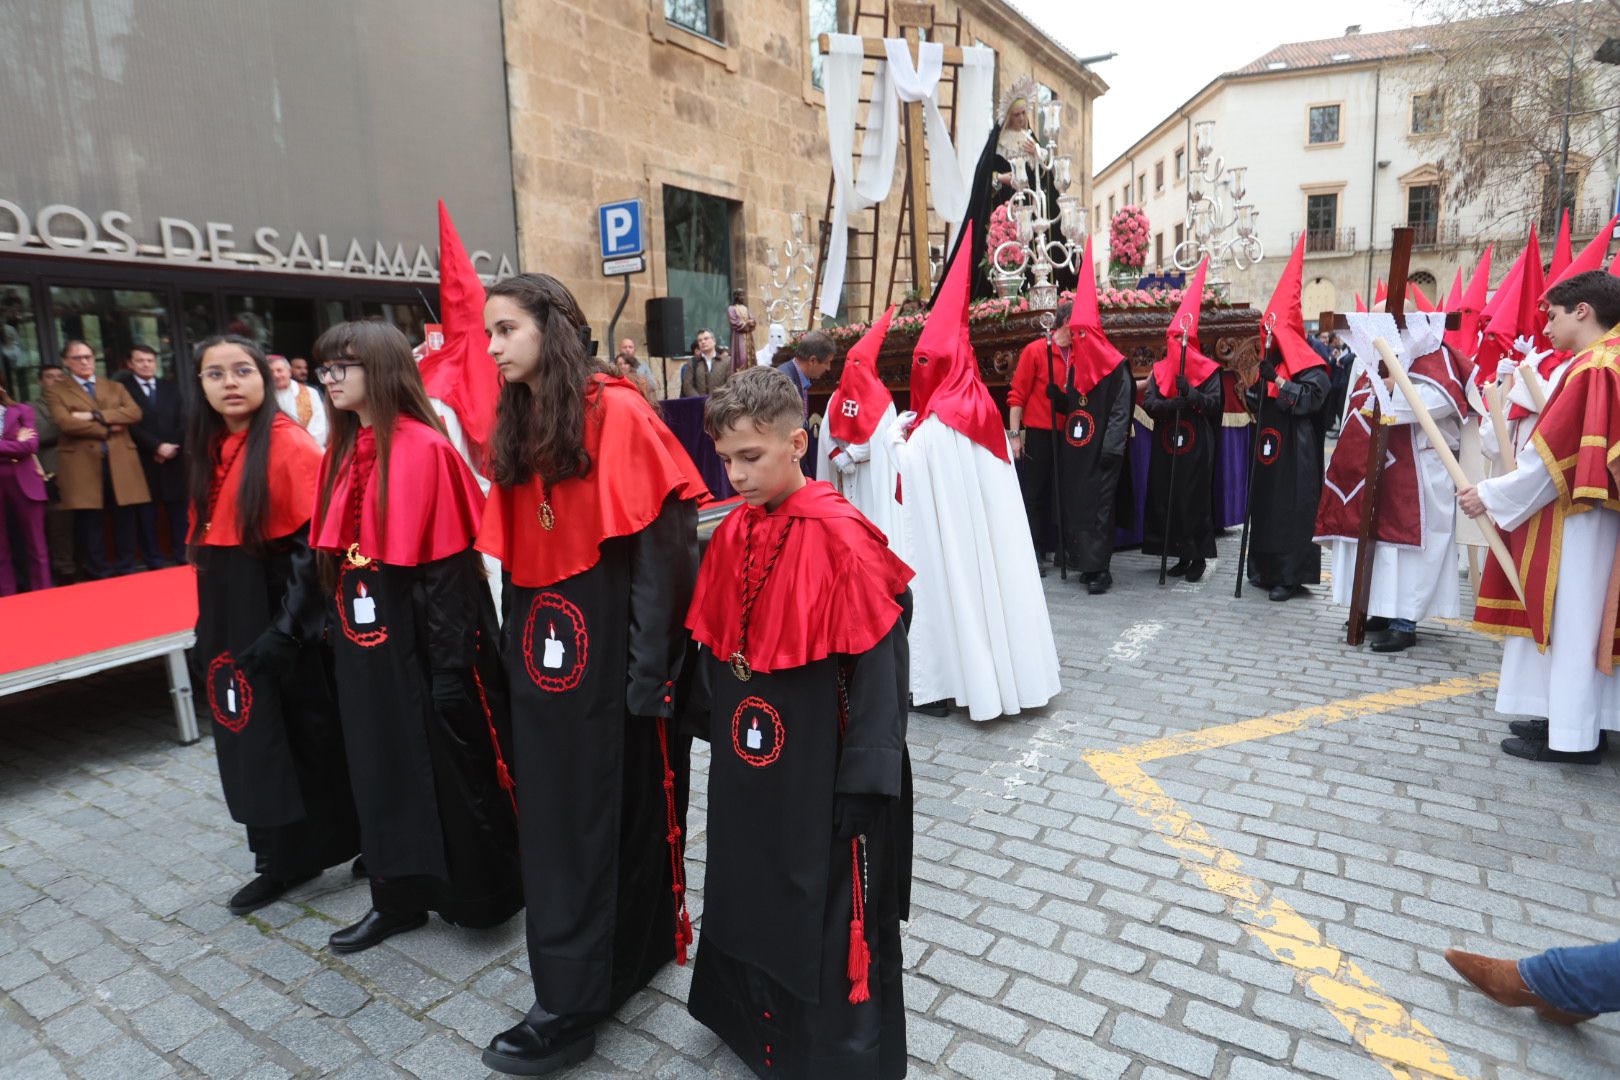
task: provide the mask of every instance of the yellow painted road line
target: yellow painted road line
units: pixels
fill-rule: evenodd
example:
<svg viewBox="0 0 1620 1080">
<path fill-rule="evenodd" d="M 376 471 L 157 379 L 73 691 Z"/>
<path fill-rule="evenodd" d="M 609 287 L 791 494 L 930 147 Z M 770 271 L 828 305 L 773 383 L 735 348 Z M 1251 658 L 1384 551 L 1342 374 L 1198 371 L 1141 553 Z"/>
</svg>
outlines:
<svg viewBox="0 0 1620 1080">
<path fill-rule="evenodd" d="M 1378 715 L 1496 688 L 1498 673 L 1488 672 L 1420 686 L 1401 688 L 1207 728 L 1112 751 L 1085 752 L 1085 761 L 1113 792 L 1140 814 L 1214 894 L 1220 896 L 1245 930 L 1292 971 L 1299 986 L 1341 1023 L 1350 1036 L 1397 1080 L 1469 1080 L 1455 1069 L 1443 1044 L 1409 1012 L 1266 885 L 1246 872 L 1239 856 L 1223 848 L 1140 767 L 1144 763 L 1367 716 Z"/>
<path fill-rule="evenodd" d="M 1324 725 L 1362 717 L 1413 708 L 1454 697 L 1465 696 L 1497 686 L 1499 676 L 1495 671 L 1425 685 L 1396 689 L 1202 729 L 1123 748 L 1110 754 L 1126 762 L 1141 763 L 1297 731 L 1311 724 Z"/>
<path fill-rule="evenodd" d="M 1140 813 L 1214 893 L 1220 896 L 1245 930 L 1294 972 L 1296 982 L 1342 1024 L 1351 1037 L 1398 1080 L 1428 1077 L 1456 1080 L 1469 1080 L 1452 1066 L 1446 1049 L 1435 1036 L 1338 949 L 1328 944 L 1312 925 L 1262 883 L 1245 872 L 1240 857 L 1214 843 L 1204 828 L 1176 803 L 1134 761 L 1121 754 L 1100 751 L 1086 754 L 1087 763 L 1111 789 Z"/>
</svg>

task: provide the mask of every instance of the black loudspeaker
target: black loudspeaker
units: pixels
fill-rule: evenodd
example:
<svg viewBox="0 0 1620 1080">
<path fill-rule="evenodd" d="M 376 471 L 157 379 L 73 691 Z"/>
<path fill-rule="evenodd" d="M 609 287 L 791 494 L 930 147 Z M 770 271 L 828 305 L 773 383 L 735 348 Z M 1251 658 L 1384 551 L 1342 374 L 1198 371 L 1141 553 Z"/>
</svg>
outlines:
<svg viewBox="0 0 1620 1080">
<path fill-rule="evenodd" d="M 680 297 L 649 298 L 645 303 L 645 322 L 648 353 L 654 357 L 684 356 L 690 351 L 686 341 L 683 301 Z"/>
</svg>

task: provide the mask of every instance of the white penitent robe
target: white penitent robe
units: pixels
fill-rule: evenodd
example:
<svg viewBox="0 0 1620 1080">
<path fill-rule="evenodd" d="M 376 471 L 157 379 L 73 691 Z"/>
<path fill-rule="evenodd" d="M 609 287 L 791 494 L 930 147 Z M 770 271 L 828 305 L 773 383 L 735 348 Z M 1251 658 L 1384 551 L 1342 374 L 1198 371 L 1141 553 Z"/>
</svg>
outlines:
<svg viewBox="0 0 1620 1080">
<path fill-rule="evenodd" d="M 869 441 L 861 444 L 851 444 L 835 438 L 824 423 L 818 440 L 817 479 L 827 481 L 884 534 L 891 551 L 903 561 L 907 561 L 901 518 L 902 508 L 896 497 L 898 474 L 898 448 L 904 439 L 892 401 L 886 408 Z"/>
<path fill-rule="evenodd" d="M 303 427 L 324 451 L 328 440 L 328 429 L 325 400 L 313 389 L 293 380 L 286 390 L 274 390 L 276 403 L 279 409 Z M 308 424 L 299 415 L 299 397 L 307 394 Z"/>
<path fill-rule="evenodd" d="M 1432 617 L 1457 617 L 1461 610 L 1456 543 L 1456 488 L 1402 394 L 1395 394 L 1393 414 L 1397 423 L 1411 425 L 1420 493 L 1423 503 L 1422 547 L 1414 549 L 1383 543 L 1375 544 L 1368 615 L 1417 621 Z M 1453 451 L 1460 446 L 1460 422 L 1451 399 L 1427 381 L 1414 381 L 1419 394 Z M 1331 541 L 1333 603 L 1348 606 L 1351 601 L 1357 545 L 1355 540 Z"/>
<path fill-rule="evenodd" d="M 917 576 L 912 583 L 915 605 L 909 640 L 913 700 L 920 704 L 949 700 L 966 707 L 972 720 L 985 720 L 1043 706 L 1060 691 L 1059 661 L 1014 467 L 931 415 L 920 423 L 900 452 L 905 548 Z"/>
<path fill-rule="evenodd" d="M 1530 416 L 1507 420 L 1506 424 L 1516 455 L 1528 445 L 1539 418 L 1539 411 L 1523 381 L 1515 377 L 1502 407 L 1507 411 L 1516 404 L 1529 412 Z M 1494 426 L 1489 417 L 1484 417 L 1480 425 L 1481 444 L 1485 455 L 1498 463 L 1503 460 Z M 1544 380 L 1546 394 L 1549 398 L 1573 363 L 1573 357 L 1555 368 L 1548 379 Z M 1498 467 L 1497 474 L 1507 470 Z"/>
<path fill-rule="evenodd" d="M 1541 652 L 1531 637 L 1507 636 L 1495 709 L 1506 714 L 1546 717 L 1549 722 L 1549 749 L 1579 753 L 1595 748 L 1599 730 L 1620 730 L 1620 678 L 1599 672 L 1596 665 L 1604 625 L 1606 590 L 1620 538 L 1620 512 L 1599 507 L 1565 517 L 1547 652 Z M 1516 529 L 1557 498 L 1557 489 L 1539 453 L 1532 447 L 1519 454 L 1517 470 L 1481 483 L 1478 492 L 1491 518 L 1503 529 Z"/>
</svg>

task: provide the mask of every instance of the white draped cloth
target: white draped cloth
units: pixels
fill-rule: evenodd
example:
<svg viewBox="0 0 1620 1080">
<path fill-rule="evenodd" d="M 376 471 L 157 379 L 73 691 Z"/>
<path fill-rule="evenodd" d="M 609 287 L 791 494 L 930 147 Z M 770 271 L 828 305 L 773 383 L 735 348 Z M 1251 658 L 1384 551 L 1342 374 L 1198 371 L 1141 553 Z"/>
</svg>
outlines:
<svg viewBox="0 0 1620 1080">
<path fill-rule="evenodd" d="M 916 575 L 912 585 L 915 605 L 910 633 L 911 691 L 917 704 L 948 700 L 965 707 L 977 722 L 1042 706 L 1060 691 L 1059 661 L 1014 467 L 933 416 L 923 420 L 900 451 L 905 549 Z"/>
<path fill-rule="evenodd" d="M 830 155 L 834 179 L 834 203 L 820 303 L 823 315 L 837 317 L 846 270 L 849 217 L 886 200 L 893 183 L 900 133 L 899 104 L 920 102 L 923 106 L 931 198 L 935 211 L 953 227 L 963 221 L 977 158 L 990 129 L 995 53 L 985 46 L 965 47 L 956 90 L 957 141 L 953 143 L 939 106 L 938 85 L 943 69 L 943 46 L 936 42 L 920 42 L 916 63 L 904 39 L 884 39 L 886 59 L 876 64 L 858 177 L 853 164 L 854 138 L 864 59 L 864 40 L 857 35 L 831 34 L 823 69 Z"/>
<path fill-rule="evenodd" d="M 1506 639 L 1495 709 L 1507 714 L 1543 717 L 1549 721 L 1548 747 L 1554 751 L 1581 752 L 1595 748 L 1600 730 L 1620 730 L 1620 679 L 1600 672 L 1595 663 L 1604 639 L 1606 589 L 1620 539 L 1620 513 L 1599 507 L 1565 517 L 1548 647 L 1544 654 L 1529 637 L 1510 636 Z M 1557 489 L 1539 453 L 1532 447 L 1518 454 L 1516 470 L 1479 484 L 1478 493 L 1492 519 L 1503 529 L 1515 529 L 1557 498 Z"/>
<path fill-rule="evenodd" d="M 1422 510 L 1422 544 L 1416 549 L 1384 543 L 1375 544 L 1368 615 L 1418 621 L 1432 617 L 1457 617 L 1461 611 L 1456 534 L 1456 488 L 1402 394 L 1391 397 L 1390 413 L 1398 424 L 1411 425 Z M 1454 452 L 1460 445 L 1460 422 L 1451 398 L 1430 383 L 1414 379 L 1415 388 Z M 1333 603 L 1350 605 L 1357 545 L 1356 540 L 1331 540 Z"/>
<path fill-rule="evenodd" d="M 832 436 L 827 423 L 823 423 L 817 449 L 817 479 L 827 481 L 884 534 L 890 549 L 901 560 L 909 563 L 901 521 L 902 506 L 896 499 L 896 487 L 899 476 L 898 454 L 904 439 L 904 431 L 892 400 L 886 407 L 868 443 L 848 444 Z M 841 468 L 837 463 L 840 459 L 846 464 Z"/>
</svg>

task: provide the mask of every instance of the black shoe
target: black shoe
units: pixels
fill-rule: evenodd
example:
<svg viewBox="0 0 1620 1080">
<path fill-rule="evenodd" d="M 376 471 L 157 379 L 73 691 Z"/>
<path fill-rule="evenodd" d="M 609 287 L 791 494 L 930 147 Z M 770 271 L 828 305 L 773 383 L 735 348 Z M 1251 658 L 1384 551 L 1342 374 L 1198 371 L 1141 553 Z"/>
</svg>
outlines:
<svg viewBox="0 0 1620 1080">
<path fill-rule="evenodd" d="M 492 1070 L 510 1075 L 531 1076 L 545 1075 L 583 1061 L 593 1053 L 596 1040 L 594 1026 L 543 1032 L 524 1021 L 494 1037 L 482 1054 L 483 1064 Z"/>
<path fill-rule="evenodd" d="M 1416 644 L 1417 638 L 1415 631 L 1388 630 L 1370 643 L 1370 650 L 1379 653 L 1397 653 L 1412 647 Z"/>
<path fill-rule="evenodd" d="M 1364 632 L 1369 634 L 1382 632 L 1388 630 L 1390 622 L 1389 617 L 1381 617 L 1367 616 L 1364 621 Z M 1347 618 L 1340 628 L 1347 630 L 1350 626 Z"/>
<path fill-rule="evenodd" d="M 1538 742 L 1545 743 L 1548 738 L 1548 721 L 1544 719 L 1531 719 L 1529 720 L 1518 720 L 1510 722 L 1509 727 L 1511 734 L 1527 742 Z"/>
<path fill-rule="evenodd" d="M 1185 577 L 1188 582 L 1197 582 L 1201 580 L 1206 570 L 1207 564 L 1205 558 L 1199 558 L 1192 561 L 1189 565 L 1185 573 Z"/>
<path fill-rule="evenodd" d="M 403 914 L 385 913 L 373 909 L 358 923 L 332 934 L 329 939 L 329 948 L 335 953 L 350 953 L 366 950 L 397 934 L 418 928 L 426 924 L 428 917 L 426 912 Z"/>
<path fill-rule="evenodd" d="M 1050 567 L 1048 565 L 1043 563 L 1044 564 L 1038 564 L 1038 572 L 1040 577 L 1043 578 L 1047 577 L 1050 571 Z"/>
<path fill-rule="evenodd" d="M 926 715 L 936 717 L 944 717 L 948 715 L 950 710 L 949 704 L 943 700 L 929 703 L 911 705 L 911 710 Z"/>
<path fill-rule="evenodd" d="M 1269 600 L 1277 602 L 1281 602 L 1289 600 L 1296 594 L 1297 586 L 1277 585 L 1270 588 L 1268 595 Z"/>
<path fill-rule="evenodd" d="M 1584 752 L 1564 752 L 1551 750 L 1545 741 L 1516 738 L 1509 738 L 1502 741 L 1501 746 L 1502 750 L 1509 755 L 1539 762 L 1575 764 L 1597 764 L 1602 760 L 1603 743 L 1600 739 L 1598 747 Z"/>
<path fill-rule="evenodd" d="M 1088 585 L 1095 581 L 1099 575 L 1096 571 L 1086 571 L 1079 574 L 1079 582 L 1084 585 Z"/>
<path fill-rule="evenodd" d="M 1089 595 L 1100 595 L 1106 593 L 1112 584 L 1112 577 L 1110 571 L 1102 571 L 1091 581 L 1087 583 L 1087 590 Z"/>
<path fill-rule="evenodd" d="M 242 916 L 264 907 L 277 900 L 292 888 L 310 880 L 317 875 L 310 875 L 290 881 L 282 881 L 266 875 L 260 875 L 251 881 L 232 896 L 228 902 L 228 909 L 233 915 Z"/>
<path fill-rule="evenodd" d="M 351 872 L 351 876 L 355 879 L 362 879 L 367 877 L 367 871 L 363 860 L 363 856 L 357 856 L 353 861 L 350 868 Z"/>
<path fill-rule="evenodd" d="M 1169 567 L 1167 572 L 1170 577 L 1180 577 L 1187 573 L 1189 566 L 1189 561 L 1183 557 Z"/>
</svg>

